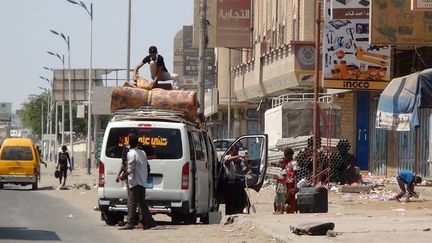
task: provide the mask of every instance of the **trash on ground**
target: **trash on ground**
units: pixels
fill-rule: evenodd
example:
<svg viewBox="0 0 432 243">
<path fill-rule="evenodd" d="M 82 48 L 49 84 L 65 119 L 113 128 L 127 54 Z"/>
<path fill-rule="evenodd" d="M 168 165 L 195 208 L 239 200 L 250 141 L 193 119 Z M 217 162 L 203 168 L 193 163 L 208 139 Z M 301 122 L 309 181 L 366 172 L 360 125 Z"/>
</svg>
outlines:
<svg viewBox="0 0 432 243">
<path fill-rule="evenodd" d="M 234 223 L 234 219 L 238 217 L 239 216 L 233 215 L 235 216 L 229 216 L 226 220 L 224 224 L 225 225 Z"/>
<path fill-rule="evenodd" d="M 295 234 L 300 235 L 326 235 L 329 230 L 334 230 L 335 224 L 331 222 L 322 223 L 316 222 L 314 223 L 307 223 L 301 224 L 297 226 L 290 226 L 290 230 Z"/>
<path fill-rule="evenodd" d="M 342 197 L 343 201 L 348 202 L 354 201 L 353 200 L 352 195 L 348 193 L 344 194 Z"/>
<path fill-rule="evenodd" d="M 326 233 L 326 236 L 329 237 L 336 237 L 337 235 L 337 233 L 336 232 L 332 230 L 328 230 Z"/>
</svg>

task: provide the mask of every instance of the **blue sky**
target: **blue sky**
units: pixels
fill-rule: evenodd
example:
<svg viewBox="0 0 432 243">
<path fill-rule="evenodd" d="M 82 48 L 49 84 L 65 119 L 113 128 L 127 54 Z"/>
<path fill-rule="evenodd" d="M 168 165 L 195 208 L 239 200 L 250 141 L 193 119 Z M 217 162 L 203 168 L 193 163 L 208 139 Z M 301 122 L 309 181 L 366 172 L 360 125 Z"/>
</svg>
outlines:
<svg viewBox="0 0 432 243">
<path fill-rule="evenodd" d="M 63 0 L 0 0 L 0 102 L 13 102 L 13 110 L 19 109 L 30 94 L 39 94 L 43 91 L 37 87 L 41 86 L 48 88 L 48 83 L 38 77 L 43 76 L 51 78 L 53 74 L 42 67 L 62 68 L 61 61 L 45 52 L 49 51 L 56 52 L 67 57 L 67 48 L 64 40 L 48 31 L 52 29 L 70 36 L 71 48 L 71 68 L 89 68 L 90 30 L 90 18 L 83 8 Z M 167 68 L 172 72 L 173 58 L 173 38 L 183 25 L 193 25 L 193 0 L 132 0 L 131 66 L 133 68 L 145 56 L 150 45 L 157 45 L 160 54 L 166 59 Z M 93 33 L 93 68 L 126 68 L 127 26 L 128 0 L 81 0 L 88 6 L 93 3 L 94 10 Z M 142 74 L 148 75 L 147 69 L 143 68 Z"/>
</svg>

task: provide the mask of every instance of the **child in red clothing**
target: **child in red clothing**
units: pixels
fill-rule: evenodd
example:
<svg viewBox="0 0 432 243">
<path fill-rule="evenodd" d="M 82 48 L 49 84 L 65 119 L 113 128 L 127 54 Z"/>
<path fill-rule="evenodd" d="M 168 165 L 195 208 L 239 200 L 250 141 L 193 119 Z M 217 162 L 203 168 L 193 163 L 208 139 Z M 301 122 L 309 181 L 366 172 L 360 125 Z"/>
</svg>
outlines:
<svg viewBox="0 0 432 243">
<path fill-rule="evenodd" d="M 282 169 L 281 174 L 277 179 L 276 184 L 276 193 L 274 205 L 276 214 L 283 214 L 285 205 L 287 203 L 288 195 L 290 195 L 290 191 L 295 190 L 295 173 L 293 167 L 293 162 L 292 162 L 294 151 L 289 147 L 284 148 L 284 156 L 279 163 L 279 167 Z M 290 202 L 290 211 L 286 211 L 291 213 L 291 210 L 295 210 L 295 206 L 291 206 Z M 294 200 L 295 202 L 295 197 Z"/>
<path fill-rule="evenodd" d="M 294 168 L 294 163 L 296 162 L 291 161 L 286 165 L 287 171 L 287 176 L 286 182 L 287 180 L 287 186 L 286 203 L 288 204 L 287 213 L 295 213 L 296 211 L 296 200 L 295 195 L 297 192 L 296 183 L 295 185 L 296 179 L 296 174 Z"/>
</svg>

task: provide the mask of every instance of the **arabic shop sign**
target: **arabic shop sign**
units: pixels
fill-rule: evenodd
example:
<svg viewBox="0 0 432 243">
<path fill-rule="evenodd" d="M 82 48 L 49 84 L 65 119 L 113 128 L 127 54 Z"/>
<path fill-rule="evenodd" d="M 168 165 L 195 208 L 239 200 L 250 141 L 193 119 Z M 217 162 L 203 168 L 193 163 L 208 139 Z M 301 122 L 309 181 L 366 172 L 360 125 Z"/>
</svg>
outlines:
<svg viewBox="0 0 432 243">
<path fill-rule="evenodd" d="M 251 21 L 252 14 L 251 9 L 251 0 L 217 0 L 216 25 L 216 47 L 229 47 L 233 48 L 242 47 L 250 47 Z"/>
<path fill-rule="evenodd" d="M 333 8 L 332 14 L 332 18 L 335 19 L 368 19 L 369 17 L 369 9 L 361 8 L 348 8 L 350 9 L 344 8 Z"/>
</svg>

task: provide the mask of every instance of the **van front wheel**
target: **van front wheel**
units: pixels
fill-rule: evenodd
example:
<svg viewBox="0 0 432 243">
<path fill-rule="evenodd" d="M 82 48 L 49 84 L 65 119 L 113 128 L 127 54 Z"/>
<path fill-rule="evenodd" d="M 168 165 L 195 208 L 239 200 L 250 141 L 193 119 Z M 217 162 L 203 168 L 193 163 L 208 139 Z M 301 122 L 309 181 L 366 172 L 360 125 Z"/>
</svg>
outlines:
<svg viewBox="0 0 432 243">
<path fill-rule="evenodd" d="M 0 189 L 3 189 L 4 188 L 3 183 L 0 183 Z"/>
</svg>

